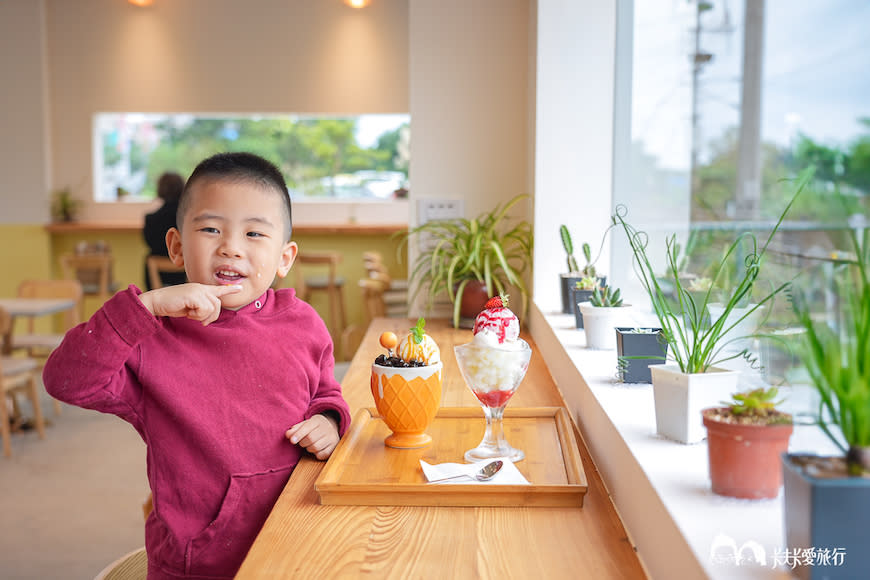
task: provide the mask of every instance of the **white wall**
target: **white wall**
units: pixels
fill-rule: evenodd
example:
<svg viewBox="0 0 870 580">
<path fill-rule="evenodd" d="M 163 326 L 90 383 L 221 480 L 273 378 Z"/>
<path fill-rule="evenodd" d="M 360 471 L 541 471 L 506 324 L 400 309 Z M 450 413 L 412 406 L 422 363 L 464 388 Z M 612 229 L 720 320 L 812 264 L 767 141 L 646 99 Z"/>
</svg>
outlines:
<svg viewBox="0 0 870 580">
<path fill-rule="evenodd" d="M 580 248 L 583 242 L 589 242 L 595 255 L 610 220 L 612 202 L 614 57 L 616 16 L 616 0 L 596 2 L 578 2 L 574 0 L 538 0 L 537 105 L 535 168 L 535 271 L 534 292 L 536 304 L 543 312 L 560 311 L 559 273 L 568 271 L 558 229 L 561 224 L 567 225 L 572 235 L 577 259 L 582 263 Z M 610 259 L 608 244 L 597 265 L 598 270 L 606 275 Z"/>
<path fill-rule="evenodd" d="M 412 128 L 410 178 L 411 182 L 411 223 L 416 224 L 416 201 L 423 198 L 464 199 L 464 217 L 472 218 L 521 193 L 530 193 L 530 135 L 534 133 L 530 123 L 530 88 L 533 84 L 533 70 L 530 66 L 530 22 L 534 21 L 534 4 L 526 0 L 410 0 L 410 93 Z M 519 219 L 531 219 L 531 197 L 528 203 L 515 206 L 510 215 Z M 410 245 L 411 264 L 417 255 L 415 245 Z"/>
<path fill-rule="evenodd" d="M 2 0 L 0 4 L 0 109 L 0 223 L 40 223 L 48 220 L 49 212 L 48 200 L 50 159 L 50 146 L 46 103 L 47 87 L 45 63 L 46 55 L 43 30 L 44 12 L 44 0 Z"/>
</svg>

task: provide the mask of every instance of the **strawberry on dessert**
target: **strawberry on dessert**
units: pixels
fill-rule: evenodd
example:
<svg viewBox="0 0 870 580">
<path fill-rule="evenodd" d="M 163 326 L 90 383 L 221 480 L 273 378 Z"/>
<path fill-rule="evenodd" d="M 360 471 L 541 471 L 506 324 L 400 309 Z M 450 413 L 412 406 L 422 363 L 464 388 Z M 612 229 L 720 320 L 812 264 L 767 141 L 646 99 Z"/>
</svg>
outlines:
<svg viewBox="0 0 870 580">
<path fill-rule="evenodd" d="M 481 333 L 492 333 L 499 344 L 516 341 L 519 335 L 520 327 L 518 318 L 508 307 L 508 298 L 506 295 L 490 298 L 485 305 L 485 309 L 476 317 L 473 329 L 475 336 Z"/>
</svg>

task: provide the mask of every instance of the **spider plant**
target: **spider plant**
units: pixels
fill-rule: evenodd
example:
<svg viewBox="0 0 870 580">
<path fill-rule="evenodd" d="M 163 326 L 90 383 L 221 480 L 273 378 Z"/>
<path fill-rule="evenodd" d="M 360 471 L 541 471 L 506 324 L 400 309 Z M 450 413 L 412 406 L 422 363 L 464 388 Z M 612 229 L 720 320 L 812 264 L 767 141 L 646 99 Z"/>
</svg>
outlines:
<svg viewBox="0 0 870 580">
<path fill-rule="evenodd" d="M 674 286 L 675 302 L 671 302 L 647 255 L 648 236 L 637 230 L 625 220 L 626 210 L 624 206 L 618 207 L 613 218 L 614 224 L 622 227 L 627 236 L 634 258 L 635 271 L 648 295 L 665 339 L 670 346 L 671 355 L 683 373 L 704 373 L 711 367 L 742 356 L 752 363 L 756 361 L 746 349 L 736 353 L 726 350 L 729 344 L 744 337 L 725 338 L 728 333 L 787 288 L 789 282 L 776 286 L 762 298 L 745 310 L 736 310 L 750 296 L 759 276 L 766 251 L 792 205 L 806 185 L 812 173 L 811 169 L 801 173 L 797 180 L 796 192 L 785 208 L 763 245 L 759 248 L 758 241 L 754 234 L 742 233 L 728 246 L 718 261 L 713 264 L 711 277 L 714 283 L 728 271 L 729 261 L 735 260 L 742 248 L 747 250 L 743 270 L 723 298 L 723 313 L 715 320 L 707 321 L 707 308 L 713 296 L 711 288 L 699 295 L 693 293 L 681 279 L 679 268 L 680 254 L 675 234 L 666 238 L 666 263 L 667 277 Z"/>
<path fill-rule="evenodd" d="M 411 300 L 415 298 L 422 289 L 426 288 L 429 309 L 439 293 L 446 292 L 453 305 L 453 322 L 455 327 L 459 326 L 461 300 L 468 283 L 474 279 L 485 284 L 489 296 L 506 294 L 508 284 L 514 286 L 521 296 L 523 316 L 528 310 L 529 293 L 523 275 L 531 263 L 533 244 L 532 226 L 528 221 L 521 221 L 512 226 L 507 211 L 529 195 L 521 194 L 473 219 L 456 219 L 431 221 L 411 229 L 404 237 L 403 244 L 411 237 L 428 236 L 429 242 L 417 257 L 409 277 L 414 288 Z"/>
<path fill-rule="evenodd" d="M 818 423 L 821 429 L 845 453 L 848 470 L 852 476 L 870 472 L 870 274 L 867 267 L 870 262 L 870 247 L 867 230 L 863 230 L 861 242 L 853 229 L 848 231 L 855 250 L 855 259 L 840 261 L 840 273 L 835 282 L 842 305 L 839 329 L 833 329 L 824 321 L 817 321 L 812 318 L 807 302 L 795 291 L 790 292 L 794 312 L 805 331 L 804 338 L 799 346 L 802 359 L 813 385 L 820 396 Z M 827 424 L 828 420 L 840 429 L 845 445 Z"/>
</svg>

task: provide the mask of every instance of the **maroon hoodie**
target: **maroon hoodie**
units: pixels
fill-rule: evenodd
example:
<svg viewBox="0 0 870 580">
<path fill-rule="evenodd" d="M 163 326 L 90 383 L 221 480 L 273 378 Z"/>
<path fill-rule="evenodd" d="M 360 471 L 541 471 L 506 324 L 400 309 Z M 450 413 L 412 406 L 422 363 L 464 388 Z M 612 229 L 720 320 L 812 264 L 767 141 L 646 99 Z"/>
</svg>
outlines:
<svg viewBox="0 0 870 580">
<path fill-rule="evenodd" d="M 147 445 L 147 472 L 155 506 L 146 523 L 146 546 L 149 563 L 149 578 L 233 578 L 304 449 L 287 441 L 283 433 L 291 426 L 320 412 L 333 412 L 340 420 L 340 434 L 345 432 L 350 422 L 349 408 L 333 375 L 333 347 L 327 329 L 312 307 L 297 298 L 294 290 L 267 291 L 261 298 L 237 311 L 222 310 L 218 319 L 207 326 L 187 318 L 154 317 L 138 300 L 139 289 L 133 286 L 110 299 L 89 321 L 70 330 L 60 347 L 53 352 L 44 369 L 46 391 L 61 401 L 119 416 L 133 425 Z"/>
</svg>

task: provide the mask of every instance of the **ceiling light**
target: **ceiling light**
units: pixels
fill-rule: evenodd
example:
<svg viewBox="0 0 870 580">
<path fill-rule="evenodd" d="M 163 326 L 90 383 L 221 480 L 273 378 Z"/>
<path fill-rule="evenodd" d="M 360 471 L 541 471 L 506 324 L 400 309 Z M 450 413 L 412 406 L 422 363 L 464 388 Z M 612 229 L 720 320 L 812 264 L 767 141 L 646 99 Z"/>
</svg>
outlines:
<svg viewBox="0 0 870 580">
<path fill-rule="evenodd" d="M 362 8 L 367 6 L 370 2 L 370 0 L 344 0 L 344 3 L 349 6 L 355 8 Z"/>
<path fill-rule="evenodd" d="M 153 4 L 153 0 L 128 0 L 129 3 L 136 6 L 142 7 L 149 6 Z"/>
</svg>

